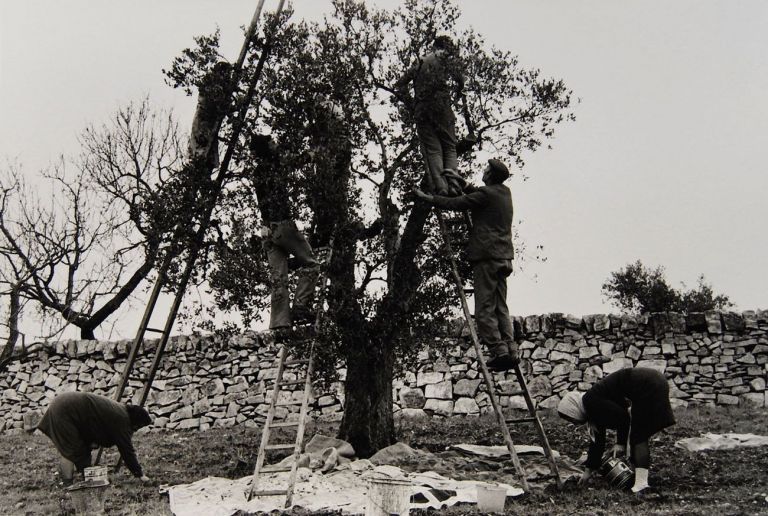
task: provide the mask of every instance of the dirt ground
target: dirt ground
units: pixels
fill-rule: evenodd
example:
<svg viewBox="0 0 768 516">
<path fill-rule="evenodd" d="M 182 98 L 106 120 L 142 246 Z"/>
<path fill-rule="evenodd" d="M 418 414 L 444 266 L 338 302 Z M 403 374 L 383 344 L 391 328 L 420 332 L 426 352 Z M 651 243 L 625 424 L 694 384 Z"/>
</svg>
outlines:
<svg viewBox="0 0 768 516">
<path fill-rule="evenodd" d="M 677 411 L 678 424 L 652 441 L 652 467 L 650 482 L 656 491 L 642 498 L 615 490 L 598 479 L 585 489 L 569 484 L 561 491 L 548 487 L 507 503 L 507 514 L 768 514 L 768 447 L 691 454 L 673 446 L 676 440 L 706 432 L 747 432 L 768 435 L 768 411 L 703 407 Z M 135 441 L 140 459 L 153 482 L 144 486 L 124 470 L 112 476 L 106 504 L 108 514 L 123 515 L 170 514 L 167 497 L 159 493 L 159 485 L 191 482 L 207 476 L 241 477 L 249 474 L 255 460 L 259 439 L 259 431 L 245 428 L 228 428 L 197 432 L 154 432 L 136 436 Z M 0 515 L 37 515 L 74 514 L 71 502 L 63 500 L 55 474 L 57 458 L 55 450 L 46 437 L 38 433 L 32 436 L 22 435 L 3 436 L 0 448 Z M 469 419 L 458 418 L 399 423 L 399 439 L 414 448 L 438 452 L 455 443 L 502 444 L 501 437 L 491 417 Z M 555 416 L 547 416 L 545 424 L 552 447 L 575 460 L 586 449 L 587 435 L 566 425 Z M 513 440 L 518 444 L 537 444 L 533 428 L 513 428 Z M 309 433 L 335 434 L 333 425 L 310 426 Z M 485 479 L 508 479 L 507 474 L 501 471 L 478 474 Z M 458 507 L 445 511 L 451 514 L 478 513 L 471 507 Z M 113 465 L 116 456 L 113 451 L 106 458 Z M 472 471 L 462 471 L 462 476 L 472 479 Z"/>
</svg>

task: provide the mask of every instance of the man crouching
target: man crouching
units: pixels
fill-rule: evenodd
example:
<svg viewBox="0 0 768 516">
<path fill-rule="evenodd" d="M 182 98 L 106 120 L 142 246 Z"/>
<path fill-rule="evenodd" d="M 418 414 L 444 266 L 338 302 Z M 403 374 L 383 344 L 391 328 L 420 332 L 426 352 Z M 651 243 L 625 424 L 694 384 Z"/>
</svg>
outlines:
<svg viewBox="0 0 768 516">
<path fill-rule="evenodd" d="M 105 397 L 89 393 L 71 392 L 58 395 L 49 405 L 37 428 L 51 439 L 61 456 L 59 467 L 60 476 L 65 485 L 72 484 L 76 467 L 78 472 L 91 465 L 91 451 L 95 446 L 107 447 L 116 446 L 124 462 L 133 475 L 146 483 L 149 479 L 143 472 L 132 443 L 132 436 L 135 431 L 151 424 L 151 418 L 146 410 L 137 406 L 119 403 Z"/>
</svg>

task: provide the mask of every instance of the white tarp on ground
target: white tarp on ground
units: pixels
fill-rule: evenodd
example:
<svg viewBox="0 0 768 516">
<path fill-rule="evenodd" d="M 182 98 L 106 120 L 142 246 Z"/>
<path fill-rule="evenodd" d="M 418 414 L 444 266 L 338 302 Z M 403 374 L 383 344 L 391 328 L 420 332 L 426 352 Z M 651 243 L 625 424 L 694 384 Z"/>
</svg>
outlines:
<svg viewBox="0 0 768 516">
<path fill-rule="evenodd" d="M 478 484 L 489 484 L 484 482 L 453 480 L 433 472 L 409 474 L 394 466 L 373 466 L 369 461 L 359 460 L 354 469 L 347 464 L 329 473 L 313 472 L 307 468 L 300 468 L 294 498 L 294 504 L 310 511 L 331 510 L 341 510 L 345 513 L 358 514 L 365 512 L 370 485 L 364 473 L 374 473 L 406 480 L 411 483 L 412 508 L 437 508 L 463 503 L 477 503 L 476 490 Z M 209 477 L 190 484 L 171 487 L 168 491 L 171 509 L 176 516 L 229 516 L 240 510 L 250 512 L 262 511 L 267 512 L 281 508 L 285 497 L 264 497 L 247 501 L 245 493 L 249 486 L 251 478 L 245 477 L 237 480 Z M 260 475 L 259 489 L 284 489 L 287 483 L 288 473 Z M 491 484 L 507 489 L 507 496 L 518 496 L 523 493 L 522 489 L 506 484 Z"/>
<path fill-rule="evenodd" d="M 768 446 L 768 436 L 764 436 L 752 434 L 744 434 L 732 433 L 722 434 L 706 433 L 699 437 L 682 439 L 676 442 L 675 446 L 679 447 L 691 452 L 695 452 L 707 450 L 727 450 L 742 447 Z"/>
<path fill-rule="evenodd" d="M 477 504 L 477 485 L 496 486 L 506 489 L 508 497 L 523 495 L 522 489 L 507 483 L 486 482 L 475 480 L 457 480 L 430 470 L 443 464 L 443 473 L 454 475 L 457 464 L 467 464 L 467 460 L 458 457 L 467 456 L 474 457 L 472 464 L 481 465 L 477 460 L 500 464 L 509 454 L 505 446 L 483 446 L 460 444 L 449 447 L 449 451 L 433 454 L 398 443 L 382 450 L 368 460 L 354 460 L 354 449 L 344 441 L 316 434 L 305 448 L 305 453 L 298 458 L 299 467 L 293 503 L 309 511 L 340 510 L 349 514 L 365 513 L 372 481 L 386 479 L 410 483 L 412 509 L 440 508 L 462 503 Z M 234 480 L 217 477 L 208 477 L 192 483 L 168 488 L 171 510 L 177 516 L 228 516 L 240 510 L 247 512 L 270 511 L 283 508 L 284 496 L 257 498 L 249 502 L 245 497 L 251 480 L 249 476 Z M 258 490 L 279 490 L 287 487 L 289 473 L 260 474 Z M 549 472 L 541 457 L 527 459 L 524 465 L 530 482 Z M 580 475 L 582 471 L 560 457 L 558 462 L 562 479 Z M 408 465 L 414 463 L 429 464 L 430 472 L 408 472 L 392 464 Z M 519 454 L 543 455 L 542 447 L 515 445 Z M 287 457 L 281 464 L 290 464 L 293 457 Z"/>
</svg>

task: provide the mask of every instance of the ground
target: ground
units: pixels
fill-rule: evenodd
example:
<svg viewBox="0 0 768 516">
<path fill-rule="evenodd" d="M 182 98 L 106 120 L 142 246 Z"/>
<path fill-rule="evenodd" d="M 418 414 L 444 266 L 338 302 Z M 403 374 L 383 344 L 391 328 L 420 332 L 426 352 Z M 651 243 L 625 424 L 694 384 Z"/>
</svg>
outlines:
<svg viewBox="0 0 768 516">
<path fill-rule="evenodd" d="M 508 514 L 768 514 L 768 447 L 691 454 L 673 446 L 676 440 L 706 432 L 737 432 L 768 433 L 768 409 L 753 410 L 703 407 L 677 411 L 678 424 L 653 440 L 651 483 L 659 491 L 642 499 L 611 488 L 600 479 L 585 489 L 568 484 L 563 491 L 548 488 L 507 503 Z M 134 439 L 140 459 L 152 481 L 149 485 L 143 485 L 124 470 L 113 476 L 106 504 L 108 513 L 118 515 L 170 514 L 166 496 L 159 493 L 159 485 L 190 482 L 208 476 L 241 477 L 250 474 L 257 452 L 259 431 L 245 428 L 227 428 L 198 432 L 156 432 L 139 435 Z M 46 437 L 38 435 L 4 435 L 0 453 L 0 514 L 31 515 L 72 514 L 71 504 L 61 502 L 62 493 L 57 487 L 55 475 L 56 451 Z M 413 447 L 438 452 L 451 443 L 502 444 L 501 436 L 491 417 L 477 419 L 458 418 L 399 423 L 399 438 Z M 545 425 L 553 448 L 575 459 L 586 449 L 586 435 L 566 425 L 555 416 L 546 416 Z M 513 430 L 513 440 L 519 444 L 537 444 L 532 427 Z M 310 426 L 309 431 L 333 435 L 333 425 Z M 450 514 L 472 513 L 472 508 L 452 508 Z M 110 454 L 107 463 L 114 464 L 114 454 Z"/>
</svg>

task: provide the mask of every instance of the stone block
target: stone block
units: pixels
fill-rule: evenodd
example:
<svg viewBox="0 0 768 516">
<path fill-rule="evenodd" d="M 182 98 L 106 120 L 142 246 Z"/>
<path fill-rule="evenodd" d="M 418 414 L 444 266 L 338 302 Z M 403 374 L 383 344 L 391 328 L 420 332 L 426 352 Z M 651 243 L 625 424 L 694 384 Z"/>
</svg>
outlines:
<svg viewBox="0 0 768 516">
<path fill-rule="evenodd" d="M 716 403 L 720 405 L 739 405 L 739 397 L 731 395 L 725 394 L 718 394 L 716 398 Z"/>
<path fill-rule="evenodd" d="M 609 316 L 604 314 L 596 314 L 593 318 L 593 331 L 597 333 L 606 331 L 611 328 L 610 320 Z"/>
<path fill-rule="evenodd" d="M 460 379 L 453 387 L 453 391 L 456 396 L 460 396 L 465 397 L 465 396 L 474 397 L 481 382 L 479 379 L 475 380 L 464 379 Z"/>
<path fill-rule="evenodd" d="M 550 352 L 547 348 L 543 347 L 536 347 L 538 348 L 534 349 L 531 355 L 531 359 L 535 360 L 544 359 L 548 357 Z"/>
<path fill-rule="evenodd" d="M 434 384 L 428 384 L 425 388 L 425 395 L 428 400 L 431 399 L 452 400 L 453 396 L 452 381 L 444 381 Z"/>
<path fill-rule="evenodd" d="M 738 363 L 747 364 L 755 364 L 756 360 L 753 354 L 751 353 L 746 353 L 746 354 L 740 357 L 736 358 L 736 362 Z"/>
<path fill-rule="evenodd" d="M 560 351 L 553 350 L 550 354 L 550 360 L 555 362 L 562 361 L 576 363 L 577 359 L 573 354 L 569 353 L 565 353 Z"/>
<path fill-rule="evenodd" d="M 423 410 L 429 413 L 430 412 L 436 415 L 445 416 L 449 416 L 453 414 L 454 404 L 453 400 L 427 399 L 426 403 Z"/>
<path fill-rule="evenodd" d="M 408 388 L 406 387 L 400 390 L 399 397 L 402 406 L 409 409 L 422 409 L 427 401 L 421 388 Z"/>
<path fill-rule="evenodd" d="M 552 393 L 552 388 L 550 380 L 547 376 L 535 376 L 528 384 L 528 389 L 531 396 L 538 398 L 549 397 Z"/>
<path fill-rule="evenodd" d="M 524 318 L 524 329 L 527 334 L 539 332 L 541 329 L 541 325 L 539 317 L 536 315 L 531 315 Z"/>
<path fill-rule="evenodd" d="M 686 327 L 687 327 L 685 315 L 675 312 L 669 312 L 667 315 L 668 317 L 670 328 L 673 333 L 681 334 L 686 332 Z"/>
<path fill-rule="evenodd" d="M 55 375 L 49 375 L 46 379 L 44 383 L 44 384 L 46 388 L 55 390 L 56 389 L 61 385 L 62 381 L 62 379 Z"/>
<path fill-rule="evenodd" d="M 603 370 L 600 366 L 594 365 L 588 367 L 583 374 L 583 378 L 584 382 L 591 383 L 595 382 L 603 377 Z"/>
<path fill-rule="evenodd" d="M 739 332 L 744 331 L 746 327 L 744 319 L 741 315 L 735 312 L 725 312 L 721 314 L 723 328 L 727 331 L 734 331 Z"/>
<path fill-rule="evenodd" d="M 416 384 L 418 388 L 426 385 L 436 384 L 443 381 L 445 376 L 443 372 L 419 372 L 417 375 L 417 380 Z"/>
<path fill-rule="evenodd" d="M 640 367 L 653 369 L 663 374 L 665 371 L 668 363 L 664 360 L 639 360 L 636 367 Z"/>
<path fill-rule="evenodd" d="M 602 369 L 605 375 L 610 374 L 621 369 L 633 367 L 633 362 L 628 358 L 617 358 L 603 364 Z"/>
<path fill-rule="evenodd" d="M 566 327 L 577 330 L 582 328 L 583 322 L 582 318 L 571 314 L 568 314 L 565 318 L 565 323 Z"/>
<path fill-rule="evenodd" d="M 429 417 L 427 413 L 423 409 L 409 408 L 403 408 L 398 414 L 399 417 L 407 419 L 428 419 Z"/>
<path fill-rule="evenodd" d="M 638 360 L 640 357 L 642 353 L 640 349 L 634 345 L 630 345 L 625 354 L 627 358 L 634 360 Z"/>
<path fill-rule="evenodd" d="M 549 375 L 553 378 L 555 377 L 567 375 L 575 368 L 574 364 L 569 362 L 567 363 L 559 363 L 554 366 Z"/>
<path fill-rule="evenodd" d="M 480 409 L 477 403 L 473 398 L 465 397 L 461 397 L 456 400 L 453 410 L 454 414 L 474 415 L 480 413 Z"/>
<path fill-rule="evenodd" d="M 200 418 L 191 418 L 189 419 L 185 419 L 180 421 L 176 428 L 180 430 L 191 429 L 198 429 L 200 425 Z"/>
<path fill-rule="evenodd" d="M 752 379 L 749 383 L 750 387 L 755 391 L 762 392 L 766 390 L 766 380 L 763 378 L 760 377 Z"/>
<path fill-rule="evenodd" d="M 559 395 L 553 395 L 543 400 L 538 404 L 539 408 L 548 409 L 556 409 L 559 403 L 560 399 Z"/>
<path fill-rule="evenodd" d="M 611 357 L 613 353 L 614 346 L 612 343 L 608 342 L 600 341 L 599 345 L 598 346 L 601 355 L 605 357 Z"/>
<path fill-rule="evenodd" d="M 722 333 L 722 327 L 721 316 L 720 312 L 714 310 L 705 312 L 704 315 L 706 322 L 707 331 L 710 333 Z"/>
<path fill-rule="evenodd" d="M 585 347 L 579 348 L 579 360 L 587 360 L 599 354 L 599 349 L 595 346 L 589 346 Z"/>
<path fill-rule="evenodd" d="M 555 347 L 554 350 L 561 352 L 570 354 L 576 351 L 576 346 L 569 342 L 558 342 Z"/>
</svg>

